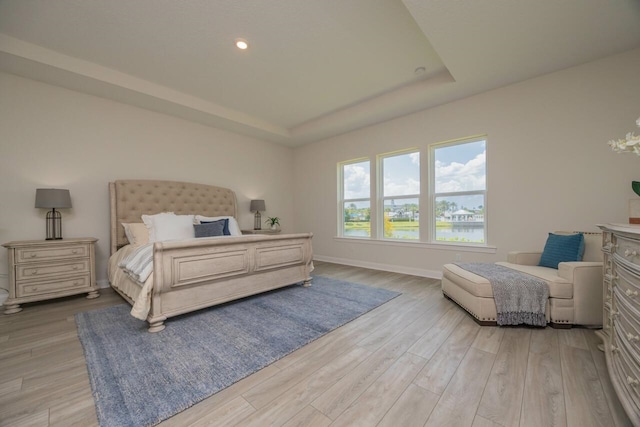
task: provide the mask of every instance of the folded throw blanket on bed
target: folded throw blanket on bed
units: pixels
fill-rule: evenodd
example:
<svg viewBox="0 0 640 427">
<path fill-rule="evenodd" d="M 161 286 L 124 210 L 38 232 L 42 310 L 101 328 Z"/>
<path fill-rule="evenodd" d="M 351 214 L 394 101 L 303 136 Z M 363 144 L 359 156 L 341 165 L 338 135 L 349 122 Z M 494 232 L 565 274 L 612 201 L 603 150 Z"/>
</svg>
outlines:
<svg viewBox="0 0 640 427">
<path fill-rule="evenodd" d="M 141 284 L 145 282 L 153 270 L 153 243 L 149 243 L 139 247 L 121 261 L 118 266 L 123 269 L 125 273 L 135 281 Z"/>
<path fill-rule="evenodd" d="M 545 311 L 549 293 L 548 286 L 545 281 L 533 276 L 513 270 L 503 266 L 487 263 L 456 263 L 463 269 L 488 279 L 492 286 L 493 294 L 497 310 L 497 325 L 511 325 L 526 324 L 536 326 L 546 326 Z"/>
</svg>

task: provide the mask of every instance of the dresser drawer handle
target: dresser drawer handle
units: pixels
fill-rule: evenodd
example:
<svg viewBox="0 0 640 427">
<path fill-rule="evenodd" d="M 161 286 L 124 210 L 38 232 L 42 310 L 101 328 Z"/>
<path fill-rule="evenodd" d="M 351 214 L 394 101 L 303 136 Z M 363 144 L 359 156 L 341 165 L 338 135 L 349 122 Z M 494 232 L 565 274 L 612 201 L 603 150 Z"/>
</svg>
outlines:
<svg viewBox="0 0 640 427">
<path fill-rule="evenodd" d="M 78 252 L 78 250 L 76 249 L 74 249 L 70 252 L 73 254 L 77 254 Z"/>
<path fill-rule="evenodd" d="M 625 292 L 626 295 L 630 297 L 637 297 L 638 295 L 638 291 L 633 291 L 629 289 L 628 288 Z"/>
<path fill-rule="evenodd" d="M 75 265 L 71 268 L 74 270 L 78 270 L 79 268 L 79 266 Z"/>
<path fill-rule="evenodd" d="M 624 253 L 624 256 L 627 257 L 632 256 L 636 256 L 637 254 L 638 253 L 634 250 L 626 249 Z"/>
<path fill-rule="evenodd" d="M 629 376 L 627 376 L 626 380 L 628 385 L 633 386 L 631 387 L 635 387 L 639 385 L 640 385 L 640 381 Z"/>
<path fill-rule="evenodd" d="M 35 253 L 31 253 L 30 256 L 32 258 L 34 258 L 38 255 Z"/>
<path fill-rule="evenodd" d="M 32 275 L 36 275 L 38 274 L 38 270 L 36 269 L 34 271 L 33 269 L 31 273 Z"/>
<path fill-rule="evenodd" d="M 32 291 L 37 291 L 38 289 L 37 285 L 36 287 L 34 287 L 33 286 Z"/>
<path fill-rule="evenodd" d="M 640 341 L 640 336 L 636 335 L 634 335 L 631 333 L 627 333 L 627 337 L 630 342 L 636 342 Z"/>
</svg>

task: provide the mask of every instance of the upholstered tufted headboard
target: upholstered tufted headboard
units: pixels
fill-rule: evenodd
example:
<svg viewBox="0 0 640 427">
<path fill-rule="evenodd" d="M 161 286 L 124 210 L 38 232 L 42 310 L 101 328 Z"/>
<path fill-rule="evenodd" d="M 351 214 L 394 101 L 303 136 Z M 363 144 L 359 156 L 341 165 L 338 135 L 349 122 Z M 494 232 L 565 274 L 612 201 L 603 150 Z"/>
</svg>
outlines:
<svg viewBox="0 0 640 427">
<path fill-rule="evenodd" d="M 142 223 L 141 214 L 155 214 L 163 212 L 173 212 L 177 214 L 198 214 L 206 216 L 236 216 L 237 210 L 235 193 L 229 189 L 208 185 L 182 182 L 149 180 L 120 180 L 109 183 L 110 201 L 111 231 L 111 254 L 115 253 L 118 249 L 128 243 L 122 223 Z"/>
</svg>

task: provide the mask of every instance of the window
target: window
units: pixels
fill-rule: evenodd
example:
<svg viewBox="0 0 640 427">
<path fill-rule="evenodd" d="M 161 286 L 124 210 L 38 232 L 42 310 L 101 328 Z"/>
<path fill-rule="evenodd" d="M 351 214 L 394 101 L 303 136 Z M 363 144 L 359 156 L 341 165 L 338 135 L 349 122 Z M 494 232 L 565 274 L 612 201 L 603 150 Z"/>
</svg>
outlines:
<svg viewBox="0 0 640 427">
<path fill-rule="evenodd" d="M 342 237 L 372 238 L 376 240 L 466 244 L 479 246 L 487 243 L 486 135 L 433 144 L 420 148 L 414 148 L 377 155 L 372 169 L 370 158 L 362 158 L 338 163 L 338 235 Z M 419 227 L 422 215 L 423 228 Z M 423 157 L 428 154 L 426 162 Z"/>
<path fill-rule="evenodd" d="M 342 178 L 340 212 L 341 210 L 341 235 L 345 237 L 371 237 L 371 232 L 370 219 L 371 215 L 370 192 L 370 164 L 369 160 L 347 163 L 340 164 L 340 174 Z"/>
<path fill-rule="evenodd" d="M 439 144 L 431 147 L 432 170 L 432 203 L 434 214 L 434 231 L 435 241 L 475 243 L 486 243 L 486 140 L 482 138 Z"/>
<path fill-rule="evenodd" d="M 420 153 L 415 151 L 381 156 L 379 162 L 382 173 L 382 193 L 381 197 L 383 217 L 381 235 L 385 238 L 419 240 L 419 224 L 420 176 Z"/>
</svg>

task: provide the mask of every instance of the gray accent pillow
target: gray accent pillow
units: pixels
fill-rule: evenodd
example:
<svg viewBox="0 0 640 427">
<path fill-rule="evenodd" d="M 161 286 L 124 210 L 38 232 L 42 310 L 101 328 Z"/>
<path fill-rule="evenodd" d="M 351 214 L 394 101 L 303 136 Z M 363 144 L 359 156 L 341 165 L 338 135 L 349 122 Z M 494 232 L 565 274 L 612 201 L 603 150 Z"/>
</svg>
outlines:
<svg viewBox="0 0 640 427">
<path fill-rule="evenodd" d="M 194 230 L 196 238 L 204 237 L 223 236 L 224 232 L 225 220 L 219 220 L 215 221 L 201 224 L 194 224 Z"/>
</svg>

